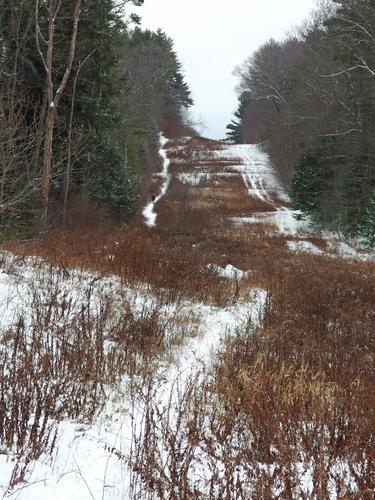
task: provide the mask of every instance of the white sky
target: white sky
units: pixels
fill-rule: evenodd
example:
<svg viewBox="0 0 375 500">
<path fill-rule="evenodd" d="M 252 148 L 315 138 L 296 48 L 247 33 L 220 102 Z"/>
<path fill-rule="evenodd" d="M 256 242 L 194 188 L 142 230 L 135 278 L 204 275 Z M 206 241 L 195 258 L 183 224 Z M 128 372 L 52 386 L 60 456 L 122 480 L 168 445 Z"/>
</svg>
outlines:
<svg viewBox="0 0 375 500">
<path fill-rule="evenodd" d="M 237 97 L 235 91 L 237 79 L 232 73 L 235 67 L 240 64 L 256 50 L 263 43 L 271 38 L 280 39 L 291 29 L 302 22 L 314 8 L 315 0 L 145 0 L 143 7 L 131 9 L 142 16 L 142 26 L 155 30 L 159 27 L 174 39 L 176 50 L 183 65 L 187 83 L 191 88 L 195 104 L 193 111 L 195 117 L 202 120 L 206 126 L 202 131 L 205 136 L 219 139 L 225 137 L 225 128 L 237 106 Z"/>
</svg>

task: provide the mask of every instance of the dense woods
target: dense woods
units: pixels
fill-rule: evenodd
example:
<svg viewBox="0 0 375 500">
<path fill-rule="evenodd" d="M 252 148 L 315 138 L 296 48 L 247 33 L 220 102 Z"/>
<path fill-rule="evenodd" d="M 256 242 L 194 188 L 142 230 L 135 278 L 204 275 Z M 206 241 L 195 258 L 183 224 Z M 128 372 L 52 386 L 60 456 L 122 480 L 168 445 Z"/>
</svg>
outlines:
<svg viewBox="0 0 375 500">
<path fill-rule="evenodd" d="M 347 235 L 359 237 L 371 245 L 375 245 L 375 143 L 374 139 L 375 115 L 375 6 L 374 0 L 333 0 L 325 3 L 304 26 L 281 42 L 270 40 L 239 68 L 239 104 L 235 117 L 228 126 L 228 139 L 235 142 L 253 143 L 262 142 L 285 185 L 288 186 L 294 205 L 324 227 L 341 231 Z"/>
<path fill-rule="evenodd" d="M 0 0 L 0 230 L 24 234 L 35 229 L 44 231 L 53 225 L 69 223 L 84 206 L 100 208 L 100 213 L 116 220 L 126 220 L 133 212 L 147 173 L 155 166 L 159 132 L 163 130 L 172 135 L 185 128 L 185 111 L 193 102 L 171 39 L 161 32 L 154 33 L 140 30 L 137 16 L 125 16 L 129 4 L 141 5 L 143 0 L 102 1 L 90 0 L 49 1 L 29 0 Z"/>
</svg>

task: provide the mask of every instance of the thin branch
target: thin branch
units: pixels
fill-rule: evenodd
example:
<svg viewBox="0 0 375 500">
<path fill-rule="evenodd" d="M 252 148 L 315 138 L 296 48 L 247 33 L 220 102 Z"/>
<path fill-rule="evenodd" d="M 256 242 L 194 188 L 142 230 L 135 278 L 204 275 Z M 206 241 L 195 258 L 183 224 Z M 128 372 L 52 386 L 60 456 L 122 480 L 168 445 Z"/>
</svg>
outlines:
<svg viewBox="0 0 375 500">
<path fill-rule="evenodd" d="M 41 33 L 39 22 L 39 12 L 38 14 L 39 8 L 39 0 L 36 0 L 35 7 L 35 13 L 36 33 L 36 43 L 37 49 L 41 59 L 46 72 L 47 74 L 48 72 L 47 64 L 40 46 L 39 38 L 43 38 L 42 39 L 47 45 L 47 42 L 43 37 Z"/>
</svg>

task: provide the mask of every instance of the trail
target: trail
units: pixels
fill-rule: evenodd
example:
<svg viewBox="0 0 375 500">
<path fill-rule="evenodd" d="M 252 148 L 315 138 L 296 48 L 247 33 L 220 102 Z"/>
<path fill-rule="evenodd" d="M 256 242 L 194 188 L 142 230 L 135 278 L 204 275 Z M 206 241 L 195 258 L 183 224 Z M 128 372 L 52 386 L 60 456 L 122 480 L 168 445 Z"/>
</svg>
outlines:
<svg viewBox="0 0 375 500">
<path fill-rule="evenodd" d="M 161 147 L 160 146 L 159 154 L 163 161 L 163 168 L 161 173 L 162 183 L 159 195 L 151 202 L 147 204 L 143 211 L 143 216 L 144 216 L 146 225 L 151 228 L 156 226 L 157 215 L 155 211 L 155 204 L 159 201 L 164 197 L 167 192 L 168 188 L 171 178 L 169 172 L 170 161 L 164 148 L 167 145 L 168 141 L 161 133 L 159 139 Z"/>
<path fill-rule="evenodd" d="M 173 303 L 159 299 L 157 291 L 146 283 L 129 286 L 115 276 L 98 277 L 93 274 L 42 267 L 31 260 L 23 264 L 10 254 L 3 256 L 4 268 L 0 278 L 0 322 L 5 331 L 23 309 L 29 322 L 33 313 L 27 291 L 30 284 L 36 282 L 43 291 L 52 280 L 73 304 L 72 312 L 82 310 L 88 289 L 98 307 L 100 298 L 108 297 L 116 310 L 126 298 L 133 315 L 140 318 L 146 309 L 157 309 L 164 324 L 174 339 L 165 351 L 155 358 L 149 375 L 123 376 L 113 387 L 106 387 L 107 399 L 92 423 L 65 419 L 59 423 L 58 443 L 52 457 L 43 456 L 30 466 L 25 484 L 20 484 L 13 497 L 22 500 L 66 500 L 155 498 L 146 487 L 139 466 L 152 467 L 168 482 L 168 476 L 177 473 L 171 466 L 170 446 L 179 439 L 183 457 L 190 460 L 187 478 L 209 499 L 211 472 L 207 451 L 198 447 L 185 456 L 184 452 L 191 444 L 181 424 L 194 412 L 189 397 L 208 378 L 217 353 L 225 347 L 225 339 L 236 334 L 247 325 L 256 325 L 261 319 L 267 300 L 267 291 L 261 287 L 269 275 L 267 266 L 280 259 L 285 267 L 294 253 L 309 252 L 319 258 L 327 254 L 336 258 L 341 255 L 336 248 L 323 247 L 324 236 L 307 221 L 297 221 L 295 212 L 286 205 L 287 198 L 265 154 L 256 145 L 231 146 L 198 138 L 178 140 L 164 148 L 169 140 L 161 136 L 159 154 L 163 160 L 162 185 L 154 203 L 149 203 L 142 212 L 148 227 L 155 227 L 157 219 L 155 204 L 165 196 L 174 208 L 175 219 L 158 217 L 158 229 L 166 246 L 182 249 L 182 259 L 191 258 L 196 264 L 197 292 L 206 291 L 206 301 L 183 297 Z M 0 490 L 4 495 L 14 467 L 13 455 L 0 454 Z M 346 243 L 342 247 L 350 258 L 374 259 L 374 255 L 361 254 Z M 215 305 L 215 295 L 223 289 L 226 295 L 223 305 Z M 209 436 L 209 415 L 198 425 Z M 161 260 L 156 271 L 166 264 Z"/>
<path fill-rule="evenodd" d="M 276 176 L 275 172 L 270 165 L 269 159 L 265 153 L 261 151 L 260 147 L 256 145 L 229 145 L 216 156 L 221 160 L 230 159 L 236 162 L 238 161 L 238 165 L 231 166 L 230 170 L 239 173 L 241 176 L 250 196 L 255 197 L 271 205 L 275 205 L 275 201 L 278 201 L 278 195 L 282 200 L 288 199 Z"/>
<path fill-rule="evenodd" d="M 187 301 L 166 307 L 164 313 L 166 322 L 177 314 L 185 314 L 194 321 L 194 335 L 187 334 L 182 344 L 173 350 L 173 361 L 166 359 L 160 365 L 152 381 L 152 395 L 150 400 L 150 386 L 140 383 L 135 387 L 133 382 L 126 376 L 108 392 L 108 400 L 92 426 L 64 419 L 59 425 L 59 437 L 52 467 L 47 456 L 35 462 L 29 472 L 27 484 L 20 486 L 17 498 L 24 500 L 76 499 L 81 500 L 103 498 L 107 500 L 135 498 L 140 492 L 141 485 L 133 476 L 129 463 L 137 460 L 137 448 L 144 438 L 148 425 L 146 417 L 151 406 L 162 424 L 173 427 L 177 421 L 180 398 L 188 390 L 188 386 L 209 368 L 213 355 L 220 347 L 225 336 L 233 334 L 240 324 L 257 321 L 261 314 L 266 298 L 264 290 L 249 290 L 247 301 L 240 301 L 231 307 L 221 308 L 191 301 Z M 13 269 L 12 276 L 5 271 L 0 277 L 0 288 L 2 292 L 2 304 L 7 308 L 7 315 L 3 317 L 2 326 L 10 325 L 13 317 L 22 311 L 31 318 L 33 313 L 29 305 L 29 283 L 37 281 L 43 286 L 53 278 L 73 301 L 72 315 L 83 306 L 86 294 L 85 289 L 96 277 L 89 274 L 73 273 L 65 279 L 63 272 L 56 270 L 50 276 L 51 268 L 35 267 L 32 258 L 27 265 L 20 266 L 10 253 L 6 258 L 8 267 Z M 97 281 L 91 292 L 93 298 L 109 294 L 127 293 L 132 299 L 134 313 L 141 312 L 146 307 L 151 307 L 157 300 L 151 293 L 141 289 L 123 289 L 117 277 L 110 277 Z M 6 455 L 0 455 L 0 491 L 4 491 L 9 481 L 15 463 L 6 459 Z M 160 438 L 159 451 L 162 457 L 166 452 Z M 18 282 L 26 281 L 22 292 L 18 288 Z"/>
</svg>

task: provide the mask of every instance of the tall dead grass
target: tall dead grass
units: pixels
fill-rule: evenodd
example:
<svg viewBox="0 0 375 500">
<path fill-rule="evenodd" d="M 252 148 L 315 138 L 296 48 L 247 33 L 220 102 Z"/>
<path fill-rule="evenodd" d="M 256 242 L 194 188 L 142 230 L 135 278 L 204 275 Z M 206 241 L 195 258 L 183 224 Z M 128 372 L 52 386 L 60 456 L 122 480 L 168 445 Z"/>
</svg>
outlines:
<svg viewBox="0 0 375 500">
<path fill-rule="evenodd" d="M 280 271 L 274 278 L 270 291 L 270 301 L 261 327 L 243 334 L 230 341 L 217 366 L 215 389 L 226 408 L 226 425 L 233 428 L 240 425 L 239 432 L 246 433 L 248 442 L 241 450 L 241 461 L 248 462 L 256 471 L 254 483 L 262 495 L 277 491 L 281 498 L 295 498 L 303 493 L 300 480 L 301 471 L 308 471 L 312 486 L 307 498 L 330 498 L 334 495 L 347 498 L 371 498 L 375 489 L 375 433 L 375 405 L 374 280 L 363 274 L 334 264 L 322 266 L 308 259 L 286 272 Z M 262 464 L 272 466 L 267 473 Z"/>
<path fill-rule="evenodd" d="M 42 456 L 50 456 L 55 450 L 60 421 L 68 419 L 90 423 L 106 404 L 108 393 L 112 386 L 126 375 L 130 379 L 136 376 L 141 380 L 148 375 L 159 355 L 167 349 L 178 329 L 171 326 L 171 320 L 162 313 L 163 302 L 156 298 L 140 310 L 135 311 L 132 298 L 122 291 L 120 283 L 114 285 L 117 290 L 110 290 L 111 283 L 99 276 L 47 265 L 42 261 L 26 259 L 13 259 L 8 256 L 3 258 L 1 266 L 16 283 L 22 280 L 20 290 L 14 289 L 18 303 L 14 308 L 14 320 L 10 319 L 0 334 L 0 445 L 3 452 L 11 453 L 16 462 L 9 485 L 9 490 L 24 480 L 31 463 Z"/>
<path fill-rule="evenodd" d="M 270 226 L 238 227 L 229 222 L 228 215 L 264 210 L 263 202 L 248 197 L 245 190 L 224 195 L 219 189 L 203 198 L 173 181 L 169 193 L 158 206 L 158 227 L 150 231 L 140 224 L 113 228 L 103 224 L 85 224 L 83 217 L 76 227 L 51 231 L 44 240 L 9 247 L 21 257 L 38 254 L 52 269 L 59 268 L 58 282 L 76 270 L 95 272 L 99 279 L 115 274 L 124 286 L 148 285 L 158 299 L 158 305 L 135 316 L 124 298 L 120 312 L 106 299 L 93 307 L 92 290 L 87 289 L 87 300 L 72 318 L 73 305 L 54 279 L 31 293 L 34 312 L 31 330 L 23 316 L 4 336 L 0 369 L 15 376 L 2 378 L 0 390 L 6 401 L 2 415 L 4 432 L 0 438 L 3 446 L 17 446 L 20 456 L 36 457 L 41 450 L 54 449 L 55 428 L 37 424 L 33 433 L 29 415 L 39 415 L 39 423 L 67 417 L 92 419 L 105 400 L 105 387 L 126 371 L 145 376 L 133 389 L 145 409 L 141 435 L 135 434 L 131 457 L 133 498 L 252 498 L 339 498 L 372 499 L 375 488 L 375 346 L 374 339 L 375 307 L 374 265 L 289 253 L 283 236 L 269 235 Z M 159 381 L 147 367 L 167 346 L 168 330 L 158 314 L 160 306 L 187 298 L 223 306 L 248 295 L 249 288 L 257 286 L 268 290 L 268 300 L 260 325 L 240 325 L 236 336 L 228 340 L 211 373 L 201 373 L 188 382 L 164 413 L 154 398 Z M 208 150 L 219 149 L 219 144 L 194 138 L 187 147 L 171 152 L 172 159 L 189 164 L 189 170 L 204 163 Z M 249 272 L 247 279 L 229 281 L 216 275 L 207 264 L 234 265 Z M 23 475 L 20 468 L 13 479 L 15 483 Z M 120 460 L 129 460 L 118 451 L 113 450 Z M 212 169 L 220 167 L 216 160 L 209 163 Z M 309 239 L 324 248 L 321 239 Z"/>
<path fill-rule="evenodd" d="M 194 378 L 186 379 L 181 392 L 174 390 L 171 394 L 171 404 L 162 411 L 152 397 L 146 398 L 145 425 L 137 440 L 137 454 L 132 457 L 134 496 L 169 498 L 247 499 L 252 498 L 312 499 L 338 498 L 371 499 L 375 490 L 375 433 L 375 409 L 374 280 L 368 272 L 374 266 L 360 265 L 355 267 L 341 263 L 333 264 L 320 259 L 303 258 L 274 274 L 259 325 L 248 323 L 240 324 L 236 335 L 230 338 L 214 363 L 213 372 L 198 372 Z"/>
</svg>

